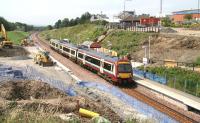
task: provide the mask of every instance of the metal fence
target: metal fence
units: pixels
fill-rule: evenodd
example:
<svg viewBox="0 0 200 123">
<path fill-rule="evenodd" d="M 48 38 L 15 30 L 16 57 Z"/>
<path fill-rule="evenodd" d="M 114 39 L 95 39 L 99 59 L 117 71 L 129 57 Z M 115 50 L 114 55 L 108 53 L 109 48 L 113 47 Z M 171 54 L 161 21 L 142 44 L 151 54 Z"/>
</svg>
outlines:
<svg viewBox="0 0 200 123">
<path fill-rule="evenodd" d="M 111 29 L 121 29 L 129 31 L 138 32 L 154 32 L 159 33 L 161 29 L 160 27 L 156 26 L 142 27 L 137 26 L 133 25 L 135 26 L 131 25 L 133 26 L 130 25 L 126 26 L 128 25 L 124 26 L 122 25 L 124 24 L 110 24 L 106 25 L 106 28 Z"/>
<path fill-rule="evenodd" d="M 166 85 L 170 87 L 193 95 L 196 96 L 200 97 L 200 83 L 197 79 L 196 81 L 194 80 L 188 79 L 190 78 L 185 78 L 184 76 L 180 76 L 174 75 L 175 76 L 170 75 L 165 72 L 164 71 L 162 75 L 158 75 L 153 73 L 147 72 L 142 71 L 144 70 L 133 69 L 133 73 L 141 77 L 149 79 L 155 82 L 159 82 L 158 83 Z M 177 79 L 178 78 L 180 79 Z"/>
<path fill-rule="evenodd" d="M 44 74 L 37 71 L 37 70 L 30 66 L 22 67 L 17 67 L 19 68 L 14 67 L 1 65 L 0 68 L 0 83 L 7 81 L 15 81 L 30 80 L 39 81 L 47 83 L 56 88 L 60 90 L 65 92 L 67 94 L 71 96 L 75 96 L 76 94 L 76 93 L 73 88 L 72 84 L 69 83 L 71 82 L 65 82 L 58 80 L 55 79 L 50 77 L 45 76 Z"/>
</svg>

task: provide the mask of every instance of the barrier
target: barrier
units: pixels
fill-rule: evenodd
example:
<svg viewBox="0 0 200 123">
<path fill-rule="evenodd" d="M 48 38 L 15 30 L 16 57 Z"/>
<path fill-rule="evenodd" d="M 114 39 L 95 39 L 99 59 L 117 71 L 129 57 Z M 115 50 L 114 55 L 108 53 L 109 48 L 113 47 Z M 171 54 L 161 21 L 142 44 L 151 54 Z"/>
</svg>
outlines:
<svg viewBox="0 0 200 123">
<path fill-rule="evenodd" d="M 133 74 L 135 74 L 141 77 L 143 77 L 151 80 L 162 84 L 167 84 L 167 79 L 163 77 L 161 77 L 155 74 L 149 73 L 151 72 L 147 72 L 145 73 L 144 71 L 136 69 L 133 69 Z"/>
</svg>

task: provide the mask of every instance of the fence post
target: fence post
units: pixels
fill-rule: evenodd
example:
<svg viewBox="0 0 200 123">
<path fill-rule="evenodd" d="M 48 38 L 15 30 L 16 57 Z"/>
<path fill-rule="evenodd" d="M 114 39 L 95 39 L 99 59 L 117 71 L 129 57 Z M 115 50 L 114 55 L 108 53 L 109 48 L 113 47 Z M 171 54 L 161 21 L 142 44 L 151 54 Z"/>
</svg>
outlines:
<svg viewBox="0 0 200 123">
<path fill-rule="evenodd" d="M 166 84 L 168 82 L 167 78 L 167 74 L 165 74 L 165 76 Z"/>
<path fill-rule="evenodd" d="M 198 96 L 198 83 L 197 81 L 196 92 L 196 96 Z"/>
<path fill-rule="evenodd" d="M 185 80 L 184 83 L 184 92 L 186 92 L 187 82 L 187 80 Z"/>
<path fill-rule="evenodd" d="M 176 85 L 176 77 L 174 77 L 174 88 L 176 88 L 175 83 Z"/>
</svg>

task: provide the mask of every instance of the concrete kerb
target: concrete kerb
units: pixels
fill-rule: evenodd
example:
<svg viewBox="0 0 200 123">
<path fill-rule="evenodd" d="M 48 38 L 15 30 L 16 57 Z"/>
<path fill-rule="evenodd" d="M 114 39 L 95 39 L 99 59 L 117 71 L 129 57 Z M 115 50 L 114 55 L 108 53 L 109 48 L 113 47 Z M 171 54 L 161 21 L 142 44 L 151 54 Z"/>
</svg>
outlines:
<svg viewBox="0 0 200 123">
<path fill-rule="evenodd" d="M 68 73 L 76 83 L 82 82 L 81 81 L 78 77 L 74 75 L 72 71 L 68 68 L 66 67 L 61 63 L 53 57 L 50 55 L 49 54 L 50 57 L 53 61 L 54 62 L 58 65 L 57 66 L 61 67 L 64 71 Z M 41 47 L 37 47 L 40 49 L 38 50 L 44 51 Z"/>
</svg>

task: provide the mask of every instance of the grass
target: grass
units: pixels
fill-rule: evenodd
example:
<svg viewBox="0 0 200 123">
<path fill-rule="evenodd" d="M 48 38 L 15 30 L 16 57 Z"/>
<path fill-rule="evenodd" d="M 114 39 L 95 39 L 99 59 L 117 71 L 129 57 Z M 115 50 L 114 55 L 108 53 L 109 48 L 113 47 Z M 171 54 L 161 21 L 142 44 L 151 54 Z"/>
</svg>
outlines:
<svg viewBox="0 0 200 123">
<path fill-rule="evenodd" d="M 168 78 L 167 79 L 167 86 L 178 89 L 179 90 L 184 91 L 188 93 L 193 95 L 198 96 L 200 97 L 200 76 L 198 72 L 190 71 L 192 70 L 187 70 L 180 68 L 175 68 L 157 67 L 148 67 L 147 70 L 152 73 L 160 76 Z M 142 69 L 144 68 L 139 68 Z M 197 85 L 198 83 L 198 87 Z"/>
<path fill-rule="evenodd" d="M 28 32 L 16 31 L 10 31 L 9 33 L 8 31 L 8 36 L 9 40 L 13 41 L 14 44 L 19 45 L 20 44 L 22 39 L 26 38 L 29 34 Z"/>
<path fill-rule="evenodd" d="M 145 33 L 135 32 L 119 30 L 115 30 L 111 32 L 111 34 L 106 37 L 103 42 L 103 46 L 107 48 L 111 48 L 113 50 L 118 52 L 118 54 L 122 56 L 127 54 L 128 53 L 135 52 L 137 50 L 138 46 L 141 46 L 144 42 L 145 41 L 148 39 L 149 35 L 152 35 L 149 33 Z"/>
<path fill-rule="evenodd" d="M 20 110 L 16 111 L 15 110 L 13 111 L 0 116 L 0 122 L 3 123 L 69 123 L 65 121 L 64 121 L 58 117 L 53 115 L 54 114 L 43 114 L 39 112 L 29 112 Z M 76 122 L 74 123 L 78 123 L 80 122 Z"/>
<path fill-rule="evenodd" d="M 56 29 L 44 31 L 40 33 L 40 37 L 44 39 L 49 39 L 53 38 L 60 39 L 65 39 L 63 38 L 70 39 L 74 44 L 78 44 L 81 43 L 85 41 L 92 41 L 99 36 L 106 30 L 103 26 L 95 24 L 80 24 L 75 26 L 62 28 L 60 29 Z"/>
</svg>

